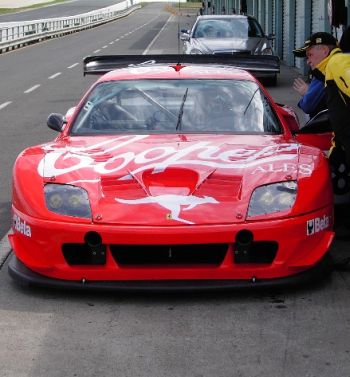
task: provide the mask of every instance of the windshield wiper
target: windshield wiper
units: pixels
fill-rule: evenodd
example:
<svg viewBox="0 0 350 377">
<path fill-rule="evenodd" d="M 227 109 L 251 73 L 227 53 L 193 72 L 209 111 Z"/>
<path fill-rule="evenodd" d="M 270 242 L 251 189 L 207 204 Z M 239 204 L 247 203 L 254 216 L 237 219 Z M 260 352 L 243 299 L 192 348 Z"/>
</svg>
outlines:
<svg viewBox="0 0 350 377">
<path fill-rule="evenodd" d="M 186 100 L 188 92 L 188 88 L 187 88 L 183 97 L 179 112 L 178 117 L 178 119 L 176 127 L 176 131 L 180 129 L 181 129 L 182 121 L 182 119 L 184 107 Z"/>
<path fill-rule="evenodd" d="M 252 102 L 253 99 L 255 95 L 259 90 L 259 88 L 257 88 L 251 97 L 243 113 L 243 115 L 245 115 L 249 107 Z"/>
</svg>

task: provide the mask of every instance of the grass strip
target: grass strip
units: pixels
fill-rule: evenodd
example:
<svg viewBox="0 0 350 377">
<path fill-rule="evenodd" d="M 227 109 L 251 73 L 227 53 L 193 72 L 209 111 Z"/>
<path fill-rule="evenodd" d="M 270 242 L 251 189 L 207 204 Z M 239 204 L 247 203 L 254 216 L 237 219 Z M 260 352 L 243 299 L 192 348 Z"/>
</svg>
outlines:
<svg viewBox="0 0 350 377">
<path fill-rule="evenodd" d="M 64 2 L 68 0 L 51 0 L 53 1 L 49 1 L 46 3 L 41 3 L 33 4 L 29 6 L 17 8 L 0 8 L 0 15 L 15 13 L 22 12 L 30 10 L 39 8 L 44 7 L 48 5 L 51 5 Z"/>
<path fill-rule="evenodd" d="M 192 11 L 198 12 L 202 5 L 202 3 L 200 2 L 189 2 L 185 3 L 177 3 L 167 4 L 164 8 L 164 10 L 175 15 L 177 15 L 182 12 L 185 11 L 189 11 L 194 12 Z"/>
</svg>

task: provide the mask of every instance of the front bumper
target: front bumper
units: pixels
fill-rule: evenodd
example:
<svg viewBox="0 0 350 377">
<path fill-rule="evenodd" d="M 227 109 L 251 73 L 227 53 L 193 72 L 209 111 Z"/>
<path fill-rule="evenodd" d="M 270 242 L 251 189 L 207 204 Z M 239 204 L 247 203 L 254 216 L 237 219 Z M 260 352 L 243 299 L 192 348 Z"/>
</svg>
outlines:
<svg viewBox="0 0 350 377">
<path fill-rule="evenodd" d="M 153 281 L 149 280 L 131 281 L 92 281 L 84 280 L 78 281 L 54 279 L 43 276 L 29 269 L 13 254 L 10 260 L 8 270 L 11 277 L 22 286 L 77 290 L 100 291 L 126 291 L 131 292 L 148 291 L 152 292 L 173 291 L 198 291 L 203 290 L 207 291 L 218 290 L 222 291 L 252 289 L 280 288 L 285 287 L 302 286 L 323 279 L 328 276 L 331 271 L 332 261 L 329 253 L 326 253 L 322 259 L 315 265 L 311 268 L 295 275 L 282 278 L 273 279 L 239 280 L 171 280 Z"/>
<path fill-rule="evenodd" d="M 200 281 L 206 282 L 211 281 L 208 285 L 228 286 L 245 284 L 254 281 L 266 281 L 292 277 L 311 269 L 323 259 L 328 251 L 334 236 L 332 229 L 333 208 L 329 206 L 309 214 L 293 218 L 236 224 L 231 224 L 157 227 L 153 226 L 129 226 L 54 222 L 32 218 L 13 209 L 16 217 L 21 219 L 14 228 L 14 234 L 9 237 L 12 248 L 17 258 L 31 271 L 46 281 L 44 277 L 61 281 L 75 282 L 79 286 L 83 280 L 91 284 L 109 284 L 123 286 L 124 282 L 135 281 L 135 285 L 143 285 L 146 280 L 151 285 L 192 285 L 201 285 Z M 113 248 L 116 244 L 123 253 L 123 258 L 127 257 L 130 245 L 142 251 L 147 250 L 146 256 L 152 256 L 159 245 L 165 246 L 168 251 L 184 246 L 189 250 L 197 248 L 199 255 L 204 254 L 201 245 L 211 246 L 206 252 L 210 258 L 217 253 L 216 245 L 227 245 L 220 259 L 200 261 L 196 259 L 188 260 L 185 251 L 185 258 L 175 263 L 171 260 L 162 260 L 132 263 L 129 259 L 118 260 L 113 253 Z M 274 242 L 278 245 L 277 252 L 270 261 L 240 261 L 236 259 L 234 243 L 238 233 L 248 229 L 253 235 L 254 241 L 263 245 L 260 249 L 264 254 L 266 241 Z M 70 250 L 70 256 L 80 252 L 79 245 L 83 244 L 85 236 L 90 231 L 98 232 L 102 240 L 104 257 L 96 263 L 76 263 L 67 259 L 63 252 L 63 245 L 73 245 Z M 309 221 L 325 218 L 329 219 L 326 225 L 316 228 L 314 232 L 307 234 Z M 23 269 L 12 267 L 12 276 L 20 276 Z"/>
</svg>

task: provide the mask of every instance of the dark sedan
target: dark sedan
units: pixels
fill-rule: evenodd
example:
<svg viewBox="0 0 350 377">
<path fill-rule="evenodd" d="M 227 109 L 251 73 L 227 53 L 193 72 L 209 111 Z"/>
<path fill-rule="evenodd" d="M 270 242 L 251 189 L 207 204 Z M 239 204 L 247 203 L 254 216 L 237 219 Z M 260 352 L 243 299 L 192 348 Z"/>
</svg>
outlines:
<svg viewBox="0 0 350 377">
<path fill-rule="evenodd" d="M 275 54 L 272 45 L 272 41 L 275 35 L 265 35 L 264 31 L 256 19 L 250 16 L 240 15 L 206 15 L 198 17 L 192 29 L 190 30 L 182 30 L 181 39 L 184 43 L 184 54 L 224 54 L 249 56 L 260 55 L 265 55 L 274 56 Z M 274 67 L 264 72 L 259 78 L 268 78 L 271 84 L 276 84 L 277 78 L 277 73 L 279 73 L 279 59 Z"/>
</svg>

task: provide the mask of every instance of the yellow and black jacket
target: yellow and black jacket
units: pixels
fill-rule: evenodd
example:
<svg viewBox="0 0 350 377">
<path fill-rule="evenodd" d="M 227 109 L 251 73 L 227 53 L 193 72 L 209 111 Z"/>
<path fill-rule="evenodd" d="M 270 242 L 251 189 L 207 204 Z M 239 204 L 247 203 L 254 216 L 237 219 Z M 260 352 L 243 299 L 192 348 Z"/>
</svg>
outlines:
<svg viewBox="0 0 350 377">
<path fill-rule="evenodd" d="M 342 145 L 346 151 L 348 163 L 350 160 L 350 54 L 343 53 L 338 47 L 331 52 L 329 56 L 317 65 L 315 75 L 321 79 L 324 79 L 326 87 L 327 99 L 327 103 L 331 125 L 334 132 L 334 140 L 337 145 Z"/>
</svg>

